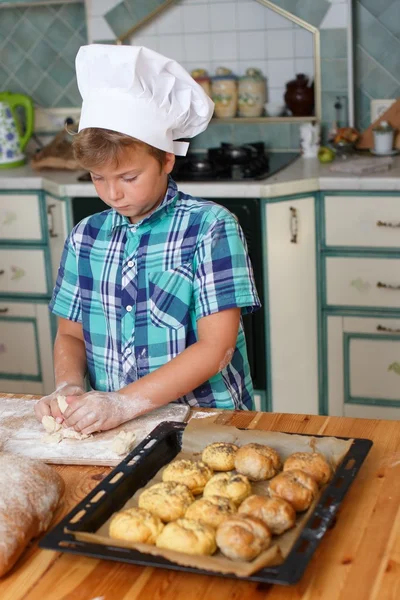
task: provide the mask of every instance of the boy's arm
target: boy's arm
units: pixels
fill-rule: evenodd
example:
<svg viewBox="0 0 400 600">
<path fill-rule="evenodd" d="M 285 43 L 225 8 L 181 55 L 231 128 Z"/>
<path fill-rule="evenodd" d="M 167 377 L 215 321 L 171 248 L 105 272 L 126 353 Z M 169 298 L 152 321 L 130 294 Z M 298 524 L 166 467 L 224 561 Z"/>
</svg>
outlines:
<svg viewBox="0 0 400 600">
<path fill-rule="evenodd" d="M 70 406 L 64 414 L 66 424 L 85 433 L 110 429 L 122 423 L 179 398 L 189 393 L 223 369 L 231 360 L 236 344 L 240 319 L 240 308 L 230 308 L 199 319 L 198 324 L 198 341 L 187 348 L 175 358 L 155 371 L 121 389 L 118 393 L 91 392 L 80 397 L 66 399 Z"/>
</svg>

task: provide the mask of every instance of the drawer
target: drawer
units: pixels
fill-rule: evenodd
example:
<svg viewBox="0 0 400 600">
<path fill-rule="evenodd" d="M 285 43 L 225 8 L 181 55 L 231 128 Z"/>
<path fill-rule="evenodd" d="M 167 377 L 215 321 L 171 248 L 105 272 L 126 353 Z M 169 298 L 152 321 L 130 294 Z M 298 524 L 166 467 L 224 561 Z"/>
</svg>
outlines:
<svg viewBox="0 0 400 600">
<path fill-rule="evenodd" d="M 400 258 L 380 258 L 326 257 L 325 261 L 326 269 L 326 304 L 331 305 L 392 308 L 400 308 Z"/>
<path fill-rule="evenodd" d="M 332 196 L 326 195 L 324 199 L 325 213 L 325 237 L 327 246 L 382 247 L 400 247 L 400 196 Z"/>
<path fill-rule="evenodd" d="M 34 241 L 43 242 L 45 238 L 41 220 L 41 206 L 39 194 L 11 194 L 0 194 L 0 239 L 3 241 Z"/>
<path fill-rule="evenodd" d="M 46 261 L 48 265 L 50 260 L 45 260 L 45 250 L 35 248 L 25 249 L 4 249 L 0 247 L 0 293 L 15 294 L 36 294 L 45 295 L 49 293 L 46 275 Z"/>
<path fill-rule="evenodd" d="M 4 317 L 0 314 L 0 387 L 1 385 L 1 379 L 22 379 L 36 381 L 41 380 L 38 337 L 36 319 L 32 318 L 12 317 Z"/>
</svg>

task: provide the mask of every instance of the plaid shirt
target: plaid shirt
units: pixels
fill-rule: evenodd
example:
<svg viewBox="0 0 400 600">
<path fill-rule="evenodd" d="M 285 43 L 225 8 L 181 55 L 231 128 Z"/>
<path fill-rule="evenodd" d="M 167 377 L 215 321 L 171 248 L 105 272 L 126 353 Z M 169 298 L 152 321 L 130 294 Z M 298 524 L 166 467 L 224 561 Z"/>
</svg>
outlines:
<svg viewBox="0 0 400 600">
<path fill-rule="evenodd" d="M 254 311 L 260 307 L 243 233 L 234 216 L 226 209 L 212 202 L 189 196 L 179 191 L 171 178 L 167 192 L 161 204 L 151 215 L 134 224 L 114 210 L 109 210 L 87 217 L 75 226 L 66 241 L 50 308 L 53 313 L 63 318 L 82 323 L 90 382 L 94 390 L 116 391 L 164 365 L 198 340 L 197 319 L 233 307 L 241 307 L 243 313 Z M 252 409 L 252 385 L 242 324 L 240 325 L 236 346 L 230 363 L 212 378 L 179 400 L 192 406 L 240 409 Z"/>
</svg>

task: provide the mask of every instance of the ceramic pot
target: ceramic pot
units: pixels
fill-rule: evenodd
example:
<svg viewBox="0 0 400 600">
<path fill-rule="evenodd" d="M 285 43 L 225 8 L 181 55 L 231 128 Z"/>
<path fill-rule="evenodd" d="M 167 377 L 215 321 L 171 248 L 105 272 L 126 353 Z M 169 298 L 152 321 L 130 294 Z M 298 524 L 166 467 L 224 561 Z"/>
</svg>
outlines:
<svg viewBox="0 0 400 600">
<path fill-rule="evenodd" d="M 379 126 L 378 126 L 373 129 L 374 145 L 374 152 L 377 154 L 389 154 L 393 151 L 394 135 L 394 130 L 387 121 L 382 121 Z"/>
<path fill-rule="evenodd" d="M 261 72 L 258 69 L 250 68 L 246 70 L 246 75 L 239 79 L 238 90 L 238 98 L 239 116 L 244 117 L 258 117 L 263 114 L 264 106 L 266 99 L 266 81 Z"/>
<path fill-rule="evenodd" d="M 224 71 L 224 74 L 218 74 L 223 70 L 224 69 L 217 70 L 217 75 L 212 78 L 211 89 L 211 95 L 212 99 L 215 104 L 215 116 L 219 118 L 224 118 L 235 117 L 237 112 L 238 100 L 237 78 L 233 73 Z"/>
<path fill-rule="evenodd" d="M 309 78 L 303 74 L 296 75 L 296 79 L 291 81 L 286 84 L 286 92 L 284 98 L 287 106 L 294 116 L 310 116 L 313 114 L 314 104 L 314 87 L 313 82 L 311 85 Z"/>
</svg>

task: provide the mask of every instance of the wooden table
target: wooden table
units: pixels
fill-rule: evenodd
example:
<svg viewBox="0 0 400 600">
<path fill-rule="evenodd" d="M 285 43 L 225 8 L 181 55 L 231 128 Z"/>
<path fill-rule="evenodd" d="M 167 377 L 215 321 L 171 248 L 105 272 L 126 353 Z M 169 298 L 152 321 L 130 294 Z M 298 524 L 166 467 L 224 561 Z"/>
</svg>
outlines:
<svg viewBox="0 0 400 600">
<path fill-rule="evenodd" d="M 334 526 L 325 536 L 302 579 L 296 586 L 287 587 L 245 582 L 105 561 L 39 549 L 35 543 L 28 549 L 11 572 L 0 583 L 0 600 L 91 600 L 100 596 L 106 600 L 257 600 L 332 599 L 357 600 L 394 600 L 400 598 L 400 422 L 302 415 L 226 411 L 219 414 L 217 422 L 241 427 L 280 431 L 368 438 L 373 440 L 374 445 L 346 497 Z M 63 506 L 55 517 L 58 521 L 95 486 L 111 469 L 103 467 L 57 466 L 57 471 L 65 478 L 66 494 Z"/>
</svg>

